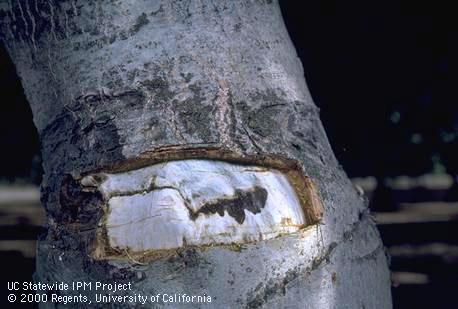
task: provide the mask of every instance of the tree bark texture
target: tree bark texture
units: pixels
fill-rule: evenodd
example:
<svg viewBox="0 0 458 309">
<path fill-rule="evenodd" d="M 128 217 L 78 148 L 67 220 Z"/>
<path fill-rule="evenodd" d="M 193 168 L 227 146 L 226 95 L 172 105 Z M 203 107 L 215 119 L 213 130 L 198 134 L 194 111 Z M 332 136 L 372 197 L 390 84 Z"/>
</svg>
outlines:
<svg viewBox="0 0 458 309">
<path fill-rule="evenodd" d="M 152 294 L 170 292 L 212 296 L 211 308 L 391 308 L 389 273 L 384 248 L 363 196 L 356 191 L 335 159 L 319 118 L 319 111 L 312 101 L 304 79 L 302 67 L 284 25 L 278 3 L 267 0 L 170 0 L 113 0 L 109 1 L 73 0 L 41 0 L 1 1 L 0 5 L 2 38 L 15 64 L 34 115 L 34 121 L 41 138 L 44 173 L 42 188 L 42 202 L 47 212 L 47 233 L 38 243 L 36 280 L 41 282 L 74 281 L 133 282 L 133 293 Z M 265 241 L 243 244 L 239 251 L 221 245 L 206 249 L 190 248 L 179 251 L 171 257 L 140 263 L 130 259 L 95 259 L 93 254 L 97 225 L 103 216 L 101 194 L 82 190 L 79 182 L 83 176 L 99 171 L 124 172 L 161 161 L 194 157 L 266 164 L 273 160 L 295 162 L 296 168 L 315 184 L 322 209 L 322 218 L 315 224 L 296 233 Z M 205 304 L 174 304 L 178 307 L 205 307 Z"/>
</svg>

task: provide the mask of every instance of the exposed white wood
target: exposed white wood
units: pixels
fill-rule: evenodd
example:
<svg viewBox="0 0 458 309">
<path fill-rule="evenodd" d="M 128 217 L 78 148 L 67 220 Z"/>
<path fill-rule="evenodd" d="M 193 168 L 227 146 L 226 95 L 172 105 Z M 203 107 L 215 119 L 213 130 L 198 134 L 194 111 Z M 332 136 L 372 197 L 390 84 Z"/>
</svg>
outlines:
<svg viewBox="0 0 458 309">
<path fill-rule="evenodd" d="M 241 165 L 211 160 L 181 160 L 159 164 L 124 173 L 103 175 L 99 189 L 108 201 L 109 212 L 106 221 L 107 233 L 111 247 L 141 251 L 155 249 L 167 249 L 180 247 L 185 244 L 196 245 L 242 243 L 270 239 L 282 234 L 294 232 L 305 226 L 305 218 L 296 194 L 286 178 L 281 172 L 260 167 Z M 229 210 L 221 208 L 230 201 L 243 212 L 242 218 L 236 219 Z M 92 186 L 94 176 L 88 176 L 81 182 Z M 212 212 L 201 210 L 209 205 L 218 210 Z M 254 195 L 255 190 L 263 190 L 264 195 Z M 257 204 L 258 209 L 250 210 L 251 204 Z M 241 198 L 240 193 L 247 192 L 248 196 Z"/>
</svg>

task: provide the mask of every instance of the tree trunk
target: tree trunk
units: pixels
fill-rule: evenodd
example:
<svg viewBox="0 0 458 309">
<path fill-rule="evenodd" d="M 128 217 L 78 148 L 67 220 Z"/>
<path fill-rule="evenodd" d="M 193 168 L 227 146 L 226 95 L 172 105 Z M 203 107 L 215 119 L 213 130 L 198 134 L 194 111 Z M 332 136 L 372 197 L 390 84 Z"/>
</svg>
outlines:
<svg viewBox="0 0 458 309">
<path fill-rule="evenodd" d="M 47 212 L 47 233 L 38 243 L 36 281 L 41 283 L 66 282 L 92 282 L 92 289 L 59 291 L 62 296 L 84 294 L 88 302 L 72 303 L 81 307 L 108 306 L 95 300 L 96 295 L 110 292 L 95 290 L 95 282 L 132 284 L 127 291 L 111 291 L 111 295 L 204 295 L 211 297 L 211 308 L 390 308 L 391 304 L 389 273 L 384 248 L 363 196 L 356 191 L 335 159 L 304 80 L 302 67 L 284 26 L 278 3 L 270 0 L 247 1 L 175 0 L 53 1 L 0 1 L 2 36 L 21 78 L 41 138 L 44 174 L 42 186 L 42 202 Z M 203 232 L 195 239 L 193 232 L 173 237 L 182 225 L 161 219 L 154 224 L 138 223 L 151 218 L 139 210 L 153 212 L 153 207 L 142 201 L 172 197 L 184 203 L 194 203 L 198 198 L 210 200 L 203 208 L 190 210 L 183 222 L 195 228 L 205 219 L 214 230 L 229 228 L 223 223 L 217 227 L 213 220 L 232 220 L 235 229 L 219 235 Z M 174 180 L 164 170 L 181 165 L 180 175 L 186 182 L 159 188 L 156 183 L 160 173 L 171 184 Z M 156 302 L 147 301 L 148 306 L 207 307 L 209 302 L 165 302 L 162 296 Z M 198 166 L 212 168 L 223 183 L 213 184 L 208 171 L 197 178 Z M 181 198 L 170 191 L 196 190 L 197 185 L 206 187 L 199 194 Z M 124 216 L 136 217 L 125 229 L 115 229 L 109 223 L 122 220 Z M 298 202 L 303 213 L 274 221 Z M 283 187 L 268 187 L 268 176 L 286 180 Z M 158 225 L 172 229 L 172 234 L 153 232 Z M 275 200 L 275 192 L 290 192 L 284 195 L 289 202 Z M 252 182 L 246 189 L 241 184 L 247 172 Z M 261 215 L 275 223 L 264 229 Z M 218 191 L 230 182 L 230 195 Z M 257 233 L 253 234 L 249 220 L 256 220 Z M 138 302 L 124 302 L 120 306 L 136 306 Z M 43 307 L 64 305 L 48 301 Z M 216 200 L 204 195 L 215 193 Z M 178 211 L 175 204 L 168 210 Z"/>
</svg>

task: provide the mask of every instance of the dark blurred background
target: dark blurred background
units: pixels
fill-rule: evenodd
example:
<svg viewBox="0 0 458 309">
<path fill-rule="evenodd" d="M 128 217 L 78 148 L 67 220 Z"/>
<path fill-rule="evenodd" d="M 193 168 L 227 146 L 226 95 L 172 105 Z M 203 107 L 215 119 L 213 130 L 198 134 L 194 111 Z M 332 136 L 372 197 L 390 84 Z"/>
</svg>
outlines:
<svg viewBox="0 0 458 309">
<path fill-rule="evenodd" d="M 398 0 L 370 1 L 334 1 L 324 0 L 290 1 L 282 0 L 281 6 L 289 32 L 303 64 L 307 82 L 315 102 L 321 108 L 321 117 L 336 156 L 355 184 L 361 187 L 367 194 L 385 245 L 391 257 L 394 308 L 457 308 L 455 295 L 458 284 L 458 188 L 456 183 L 458 170 L 458 23 L 452 7 L 447 7 L 447 2 L 420 2 Z"/>
<path fill-rule="evenodd" d="M 337 158 L 354 183 L 366 192 L 391 259 L 394 308 L 455 308 L 454 292 L 458 283 L 458 103 L 458 27 L 451 8 L 439 3 L 424 4 L 411 1 L 351 1 L 323 0 L 291 1 L 281 0 L 281 5 L 287 27 L 303 64 L 307 82 L 315 102 L 321 108 L 321 117 Z M 40 206 L 37 186 L 41 179 L 41 166 L 38 137 L 32 121 L 32 116 L 15 70 L 4 48 L 0 45 L 0 86 L 2 90 L 0 108 L 0 255 L 2 267 L 2 286 L 9 280 L 21 281 L 30 280 L 34 269 L 35 239 L 43 230 L 44 214 Z"/>
</svg>

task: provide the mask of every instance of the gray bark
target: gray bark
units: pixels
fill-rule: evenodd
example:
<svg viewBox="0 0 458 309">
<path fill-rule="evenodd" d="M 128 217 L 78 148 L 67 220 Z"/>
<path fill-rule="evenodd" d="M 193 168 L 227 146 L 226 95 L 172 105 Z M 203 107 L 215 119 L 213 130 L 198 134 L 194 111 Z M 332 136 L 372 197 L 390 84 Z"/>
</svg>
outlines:
<svg viewBox="0 0 458 309">
<path fill-rule="evenodd" d="M 363 196 L 358 194 L 335 159 L 304 80 L 302 67 L 286 31 L 277 2 L 268 0 L 248 1 L 174 0 L 52 1 L 0 1 L 2 37 L 16 66 L 34 115 L 34 121 L 41 137 L 44 173 L 42 188 L 42 202 L 47 212 L 48 234 L 39 240 L 36 278 L 38 282 L 73 281 L 133 282 L 131 294 L 184 293 L 190 295 L 211 295 L 211 307 L 282 308 L 391 308 L 389 271 L 382 243 Z M 83 192 L 78 182 L 82 176 L 98 171 L 126 171 L 166 159 L 198 157 L 265 164 L 272 158 L 288 159 L 316 185 L 323 213 L 322 220 L 301 232 L 258 243 L 244 244 L 240 250 L 217 246 L 210 249 L 188 248 L 171 257 L 140 264 L 128 259 L 98 260 L 92 257 L 97 224 L 103 215 L 101 196 L 95 192 Z M 175 304 L 175 306 L 204 307 L 208 305 Z M 72 290 L 60 294 L 78 294 Z"/>
</svg>

